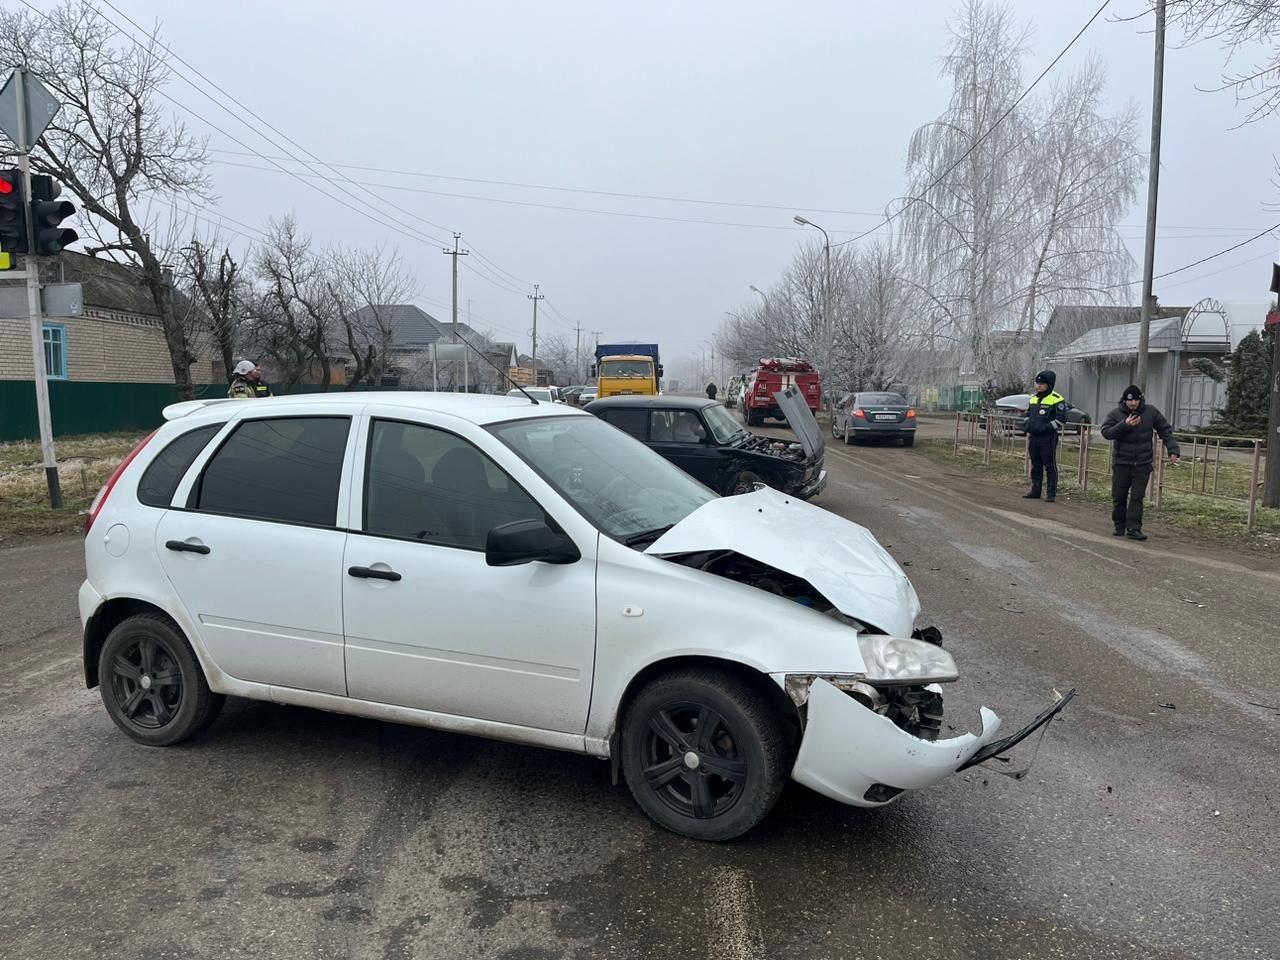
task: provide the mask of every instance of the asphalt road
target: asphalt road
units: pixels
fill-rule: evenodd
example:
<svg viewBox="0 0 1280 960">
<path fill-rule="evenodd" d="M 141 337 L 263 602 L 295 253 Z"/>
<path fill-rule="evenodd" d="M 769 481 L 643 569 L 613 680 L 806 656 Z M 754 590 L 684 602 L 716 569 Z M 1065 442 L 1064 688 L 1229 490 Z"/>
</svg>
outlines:
<svg viewBox="0 0 1280 960">
<path fill-rule="evenodd" d="M 687 842 L 652 827 L 600 761 L 288 707 L 233 701 L 207 735 L 178 749 L 144 749 L 118 733 L 80 677 L 74 595 L 81 576 L 80 544 L 67 539 L 0 550 L 0 956 L 31 958 L 507 958 L 1082 958 L 1280 957 L 1278 798 L 1280 794 L 1280 571 L 1181 541 L 1154 525 L 1147 545 L 1111 539 L 1105 514 L 1089 504 L 1025 504 L 1014 492 L 940 474 L 920 453 L 895 447 L 830 448 L 831 484 L 819 504 L 868 525 L 904 564 L 964 674 L 947 695 L 950 725 L 972 725 L 983 702 L 1017 725 L 1037 713 L 1053 688 L 1078 687 L 1081 696 L 1051 729 L 1027 778 L 1000 776 L 1025 764 L 1033 744 L 1023 744 L 1014 763 L 977 768 L 880 811 L 848 809 L 793 785 L 761 829 L 729 846 Z"/>
</svg>

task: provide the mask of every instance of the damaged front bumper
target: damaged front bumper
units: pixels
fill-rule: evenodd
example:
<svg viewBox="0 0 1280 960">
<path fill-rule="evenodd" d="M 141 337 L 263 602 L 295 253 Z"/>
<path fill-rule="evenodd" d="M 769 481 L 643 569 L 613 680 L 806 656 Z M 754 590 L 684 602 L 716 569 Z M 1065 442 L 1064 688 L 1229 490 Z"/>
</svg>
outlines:
<svg viewBox="0 0 1280 960">
<path fill-rule="evenodd" d="M 828 472 L 824 469 L 820 469 L 816 475 L 795 492 L 795 496 L 803 500 L 808 500 L 820 494 L 826 488 L 828 477 Z"/>
<path fill-rule="evenodd" d="M 981 708 L 981 732 L 938 741 L 926 741 L 908 734 L 885 717 L 875 713 L 825 680 L 815 679 L 808 692 L 806 726 L 791 777 L 796 781 L 839 802 L 862 807 L 883 806 L 905 791 L 927 787 L 968 766 L 996 757 L 1050 721 L 1074 695 L 1072 691 L 1011 737 L 996 740 L 1001 719 L 987 707 Z"/>
</svg>

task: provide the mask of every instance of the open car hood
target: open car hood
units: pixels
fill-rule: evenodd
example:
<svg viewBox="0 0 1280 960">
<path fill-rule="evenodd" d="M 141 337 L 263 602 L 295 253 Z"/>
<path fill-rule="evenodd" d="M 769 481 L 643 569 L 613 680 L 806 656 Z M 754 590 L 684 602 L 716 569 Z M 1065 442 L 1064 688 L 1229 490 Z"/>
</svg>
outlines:
<svg viewBox="0 0 1280 960">
<path fill-rule="evenodd" d="M 800 392 L 795 387 L 790 387 L 783 391 L 775 392 L 774 398 L 796 436 L 808 459 L 812 460 L 822 455 L 825 446 L 822 432 L 812 412 Z"/>
<path fill-rule="evenodd" d="M 728 549 L 807 581 L 842 613 L 894 636 L 910 637 L 920 607 L 916 593 L 902 569 L 866 528 L 771 488 L 761 487 L 753 493 L 715 499 L 701 506 L 647 548 L 645 553 L 664 556 Z"/>
</svg>

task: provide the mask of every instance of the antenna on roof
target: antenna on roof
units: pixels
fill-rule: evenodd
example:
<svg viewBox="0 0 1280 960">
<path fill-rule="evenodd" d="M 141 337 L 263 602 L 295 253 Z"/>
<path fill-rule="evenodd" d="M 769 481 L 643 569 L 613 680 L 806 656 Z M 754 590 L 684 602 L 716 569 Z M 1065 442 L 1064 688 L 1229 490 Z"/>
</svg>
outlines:
<svg viewBox="0 0 1280 960">
<path fill-rule="evenodd" d="M 538 405 L 539 401 L 531 395 L 505 371 L 495 363 L 486 355 L 472 344 L 462 334 L 455 331 L 455 335 L 469 348 L 494 369 L 525 396 L 533 405 Z M 534 373 L 536 380 L 536 367 Z"/>
</svg>

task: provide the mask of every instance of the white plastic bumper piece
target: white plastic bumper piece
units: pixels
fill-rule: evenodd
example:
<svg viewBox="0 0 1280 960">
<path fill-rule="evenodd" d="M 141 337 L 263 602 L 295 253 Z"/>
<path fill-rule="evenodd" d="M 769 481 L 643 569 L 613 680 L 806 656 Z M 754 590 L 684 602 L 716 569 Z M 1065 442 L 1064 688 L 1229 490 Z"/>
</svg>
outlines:
<svg viewBox="0 0 1280 960">
<path fill-rule="evenodd" d="M 840 802 L 863 807 L 880 807 L 894 798 L 867 800 L 867 791 L 876 784 L 900 790 L 921 789 L 945 779 L 988 742 L 993 740 L 1000 726 L 1000 718 L 986 707 L 981 708 L 982 732 L 934 742 L 912 737 L 886 718 L 870 710 L 823 679 L 816 679 L 810 687 L 807 704 L 807 723 L 792 775 L 797 782 Z"/>
</svg>

